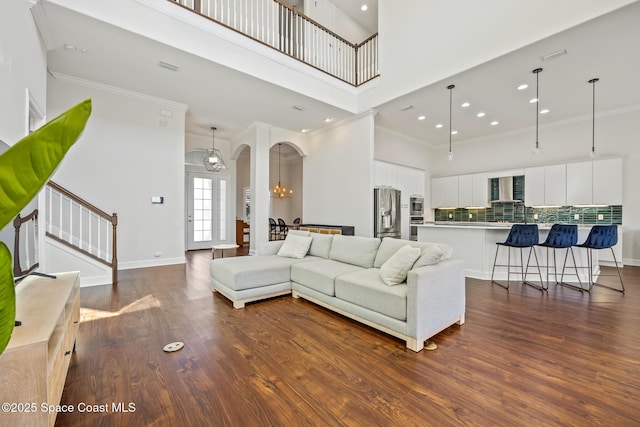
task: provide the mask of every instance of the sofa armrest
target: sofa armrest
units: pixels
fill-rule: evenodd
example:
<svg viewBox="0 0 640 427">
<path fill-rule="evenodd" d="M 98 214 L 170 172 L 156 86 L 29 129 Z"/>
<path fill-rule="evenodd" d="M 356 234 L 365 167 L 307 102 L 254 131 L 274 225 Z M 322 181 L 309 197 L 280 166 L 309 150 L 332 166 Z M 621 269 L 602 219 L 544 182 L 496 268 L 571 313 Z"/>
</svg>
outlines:
<svg viewBox="0 0 640 427">
<path fill-rule="evenodd" d="M 466 304 L 465 275 L 464 261 L 460 260 L 448 259 L 436 264 L 422 267 L 412 270 L 408 273 L 407 284 L 407 331 L 409 336 L 426 339 L 457 321 L 463 324 Z"/>
<path fill-rule="evenodd" d="M 260 256 L 267 255 L 276 255 L 284 242 L 284 240 L 275 240 L 277 241 L 259 242 L 257 250 L 256 255 Z"/>
</svg>

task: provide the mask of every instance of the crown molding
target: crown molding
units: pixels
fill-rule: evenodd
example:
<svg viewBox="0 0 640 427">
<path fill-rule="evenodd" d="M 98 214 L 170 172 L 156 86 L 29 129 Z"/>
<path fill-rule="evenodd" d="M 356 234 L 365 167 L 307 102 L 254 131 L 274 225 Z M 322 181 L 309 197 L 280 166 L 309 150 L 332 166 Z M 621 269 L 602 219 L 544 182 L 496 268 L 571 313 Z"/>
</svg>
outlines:
<svg viewBox="0 0 640 427">
<path fill-rule="evenodd" d="M 184 114 L 187 112 L 188 105 L 169 100 L 141 93 L 126 89 L 120 88 L 89 80 L 84 79 L 77 77 L 60 73 L 52 72 L 49 69 L 48 73 L 54 78 L 59 81 L 75 85 L 89 88 L 117 95 L 124 96 L 142 101 L 149 102 L 161 105 L 165 107 L 173 108 Z"/>
</svg>

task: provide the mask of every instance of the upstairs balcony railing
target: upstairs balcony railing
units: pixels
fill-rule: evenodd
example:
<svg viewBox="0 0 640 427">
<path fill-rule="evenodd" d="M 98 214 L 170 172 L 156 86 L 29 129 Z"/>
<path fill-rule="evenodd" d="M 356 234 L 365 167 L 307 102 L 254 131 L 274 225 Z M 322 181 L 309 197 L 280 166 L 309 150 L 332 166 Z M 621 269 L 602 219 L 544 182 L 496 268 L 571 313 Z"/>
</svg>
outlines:
<svg viewBox="0 0 640 427">
<path fill-rule="evenodd" d="M 378 33 L 359 44 L 353 44 L 294 9 L 276 0 L 167 0 L 240 33 L 352 85 L 358 86 L 378 76 Z"/>
</svg>

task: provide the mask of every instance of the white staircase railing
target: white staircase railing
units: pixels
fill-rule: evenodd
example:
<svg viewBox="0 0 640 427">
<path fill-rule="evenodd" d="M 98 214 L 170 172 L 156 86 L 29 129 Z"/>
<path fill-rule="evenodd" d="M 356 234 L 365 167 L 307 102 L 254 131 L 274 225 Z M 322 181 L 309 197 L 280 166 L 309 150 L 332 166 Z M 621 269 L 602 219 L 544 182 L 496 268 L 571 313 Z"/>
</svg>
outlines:
<svg viewBox="0 0 640 427">
<path fill-rule="evenodd" d="M 117 216 L 116 212 L 110 215 L 89 203 L 55 183 L 50 181 L 45 188 L 45 207 L 46 213 L 45 224 L 46 236 L 87 256 L 112 268 L 112 283 L 117 284 Z"/>
<path fill-rule="evenodd" d="M 296 10 L 276 0 L 168 0 L 277 50 L 346 82 L 355 86 L 361 85 L 379 75 L 377 33 L 360 44 L 353 44 Z"/>
</svg>

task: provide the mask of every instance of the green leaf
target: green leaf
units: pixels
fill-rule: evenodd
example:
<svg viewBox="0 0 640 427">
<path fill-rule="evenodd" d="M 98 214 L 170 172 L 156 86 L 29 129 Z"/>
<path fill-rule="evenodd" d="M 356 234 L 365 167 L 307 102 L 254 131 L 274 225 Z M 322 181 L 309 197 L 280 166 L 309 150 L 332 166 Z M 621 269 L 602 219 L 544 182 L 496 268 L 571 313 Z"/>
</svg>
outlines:
<svg viewBox="0 0 640 427">
<path fill-rule="evenodd" d="M 2 229 L 19 214 L 24 207 L 29 203 L 46 183 L 57 167 L 68 150 L 75 142 L 83 130 L 91 113 L 91 100 L 87 99 L 44 125 L 12 146 L 0 156 L 0 229 Z M 5 244 L 0 242 L 0 354 L 4 351 L 10 339 L 15 324 L 15 288 L 13 275 L 11 254 Z"/>
<path fill-rule="evenodd" d="M 75 142 L 83 130 L 91 112 L 91 100 L 87 99 L 44 125 L 12 146 L 0 156 L 0 230 L 17 216 L 20 212 L 35 196 L 45 184 L 53 173 L 68 150 Z"/>
<path fill-rule="evenodd" d="M 0 354 L 4 351 L 11 337 L 15 321 L 15 291 L 13 274 L 12 269 L 12 260 L 10 252 L 4 243 L 0 241 Z"/>
</svg>

